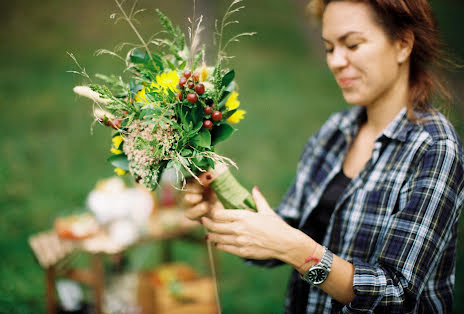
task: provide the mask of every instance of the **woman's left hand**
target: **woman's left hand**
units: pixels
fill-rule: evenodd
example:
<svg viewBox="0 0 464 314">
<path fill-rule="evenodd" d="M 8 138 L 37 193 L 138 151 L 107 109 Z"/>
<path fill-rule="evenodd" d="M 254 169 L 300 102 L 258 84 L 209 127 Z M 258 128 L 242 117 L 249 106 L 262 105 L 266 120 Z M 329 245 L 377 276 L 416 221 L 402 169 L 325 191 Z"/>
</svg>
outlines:
<svg viewBox="0 0 464 314">
<path fill-rule="evenodd" d="M 207 239 L 215 244 L 218 249 L 237 255 L 244 258 L 261 259 L 277 258 L 283 260 L 286 253 L 295 243 L 296 230 L 290 226 L 277 215 L 269 205 L 256 186 L 252 192 L 253 198 L 257 206 L 257 212 L 253 212 L 248 210 L 228 210 L 216 208 L 211 211 L 211 219 L 205 217 L 201 218 L 201 222 L 212 232 L 207 234 Z"/>
</svg>

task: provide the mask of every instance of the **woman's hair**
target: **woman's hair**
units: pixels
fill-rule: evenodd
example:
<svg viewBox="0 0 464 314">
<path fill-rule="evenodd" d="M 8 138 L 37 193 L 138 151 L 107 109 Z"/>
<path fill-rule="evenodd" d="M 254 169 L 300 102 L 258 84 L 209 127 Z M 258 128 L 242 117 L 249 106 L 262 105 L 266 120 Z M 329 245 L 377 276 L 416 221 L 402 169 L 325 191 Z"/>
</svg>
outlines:
<svg viewBox="0 0 464 314">
<path fill-rule="evenodd" d="M 446 89 L 438 70 L 445 67 L 448 64 L 453 64 L 450 60 L 443 57 L 443 44 L 440 39 L 438 27 L 432 10 L 427 0 L 312 0 L 308 5 L 309 12 L 321 19 L 326 7 L 330 2 L 341 1 L 347 1 L 367 4 L 372 8 L 375 15 L 373 18 L 380 25 L 391 40 L 395 40 L 399 39 L 407 33 L 412 32 L 414 36 L 414 44 L 410 58 L 410 76 L 409 80 L 410 94 L 409 93 L 410 105 L 408 112 L 410 117 L 414 119 L 413 110 L 428 110 L 432 101 L 435 97 L 441 100 L 447 105 L 450 103 L 452 98 L 450 92 Z"/>
</svg>

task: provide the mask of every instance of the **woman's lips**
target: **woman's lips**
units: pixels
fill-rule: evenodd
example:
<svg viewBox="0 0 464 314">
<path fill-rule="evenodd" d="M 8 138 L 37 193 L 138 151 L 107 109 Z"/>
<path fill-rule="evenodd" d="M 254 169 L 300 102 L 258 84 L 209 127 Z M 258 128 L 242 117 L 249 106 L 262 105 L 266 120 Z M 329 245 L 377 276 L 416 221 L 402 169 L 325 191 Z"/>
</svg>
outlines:
<svg viewBox="0 0 464 314">
<path fill-rule="evenodd" d="M 356 80 L 356 78 L 338 78 L 337 81 L 340 87 L 343 88 L 348 88 L 352 86 Z"/>
</svg>

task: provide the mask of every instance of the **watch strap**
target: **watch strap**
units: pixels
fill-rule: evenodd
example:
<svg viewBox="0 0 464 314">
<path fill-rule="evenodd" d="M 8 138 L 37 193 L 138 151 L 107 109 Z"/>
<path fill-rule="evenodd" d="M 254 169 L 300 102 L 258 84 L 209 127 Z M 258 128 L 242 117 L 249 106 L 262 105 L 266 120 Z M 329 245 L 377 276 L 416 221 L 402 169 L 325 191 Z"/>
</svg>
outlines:
<svg viewBox="0 0 464 314">
<path fill-rule="evenodd" d="M 309 272 L 314 268 L 316 267 L 320 268 L 321 267 L 325 268 L 327 271 L 327 273 L 330 273 L 333 260 L 333 253 L 324 246 L 323 247 L 323 252 L 321 260 L 316 264 L 312 266 L 306 271 L 304 275 L 300 275 L 301 279 L 302 279 L 313 285 L 315 285 L 308 277 Z M 328 275 L 324 278 L 324 282 L 327 279 Z M 323 283 L 321 282 L 316 285 Z"/>
</svg>

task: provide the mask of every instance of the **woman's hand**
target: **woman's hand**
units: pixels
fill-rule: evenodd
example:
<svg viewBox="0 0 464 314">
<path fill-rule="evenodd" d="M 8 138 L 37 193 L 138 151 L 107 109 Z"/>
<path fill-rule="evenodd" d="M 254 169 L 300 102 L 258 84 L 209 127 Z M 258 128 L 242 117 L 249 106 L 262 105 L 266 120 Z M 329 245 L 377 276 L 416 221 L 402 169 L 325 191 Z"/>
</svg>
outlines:
<svg viewBox="0 0 464 314">
<path fill-rule="evenodd" d="M 201 222 L 212 232 L 207 235 L 207 239 L 215 244 L 218 249 L 246 258 L 259 259 L 263 259 L 276 258 L 284 261 L 289 249 L 291 249 L 299 235 L 299 231 L 291 227 L 278 216 L 272 209 L 256 187 L 252 191 L 253 198 L 257 204 L 258 212 L 253 212 L 246 210 L 226 210 L 218 208 L 214 208 L 210 213 L 210 218 L 205 217 L 201 218 Z"/>
<path fill-rule="evenodd" d="M 211 208 L 216 207 L 220 207 L 222 206 L 217 199 L 216 195 L 213 190 L 209 187 L 209 183 L 213 180 L 214 176 L 214 172 L 208 172 L 200 175 L 199 178 L 201 183 L 194 179 L 190 180 L 186 185 L 184 189 L 185 191 L 183 198 L 183 202 L 186 208 L 185 213 L 186 217 L 192 220 L 198 220 L 204 216 L 210 216 Z"/>
</svg>

